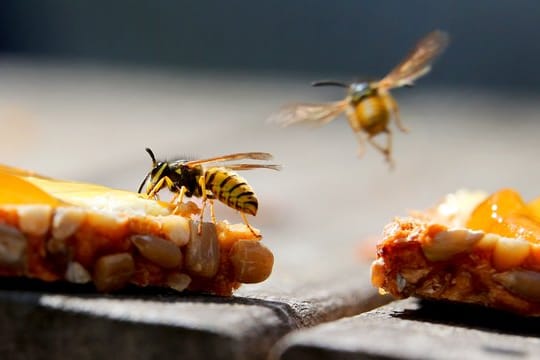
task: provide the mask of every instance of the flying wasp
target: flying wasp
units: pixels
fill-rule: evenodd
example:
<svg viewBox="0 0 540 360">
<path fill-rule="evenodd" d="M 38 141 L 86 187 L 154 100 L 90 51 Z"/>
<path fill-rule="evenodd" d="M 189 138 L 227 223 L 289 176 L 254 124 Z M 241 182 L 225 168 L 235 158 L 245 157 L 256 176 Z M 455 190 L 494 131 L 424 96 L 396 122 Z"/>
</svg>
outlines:
<svg viewBox="0 0 540 360">
<path fill-rule="evenodd" d="M 146 183 L 145 195 L 150 198 L 156 198 L 159 191 L 166 188 L 174 194 L 171 202 L 177 205 L 182 203 L 184 196 L 202 198 L 202 207 L 200 217 L 200 224 L 202 224 L 207 199 L 210 203 L 211 215 L 214 224 L 215 220 L 213 205 L 214 198 L 218 200 L 229 207 L 238 211 L 246 225 L 255 236 L 259 237 L 249 223 L 245 214 L 256 216 L 258 208 L 258 200 L 252 188 L 247 182 L 234 171 L 258 169 L 262 168 L 280 170 L 280 166 L 272 164 L 258 164 L 238 163 L 217 165 L 231 161 L 247 159 L 256 160 L 272 160 L 272 154 L 261 152 L 238 153 L 200 160 L 193 160 L 157 161 L 151 149 L 145 148 L 146 152 L 150 155 L 152 162 L 152 168 L 144 178 L 137 192 L 141 194 Z M 203 166 L 214 164 L 217 166 Z"/>
<path fill-rule="evenodd" d="M 359 142 L 358 156 L 360 157 L 364 154 L 366 140 L 385 156 L 386 161 L 393 167 L 392 150 L 392 133 L 388 126 L 390 119 L 394 119 L 398 128 L 403 132 L 408 131 L 400 119 L 398 105 L 390 93 L 390 89 L 406 86 L 412 86 L 415 80 L 426 74 L 430 71 L 432 62 L 442 53 L 448 44 L 449 38 L 446 33 L 438 30 L 430 33 L 420 40 L 400 64 L 379 81 L 366 81 L 347 83 L 335 81 L 320 81 L 312 83 L 313 86 L 339 86 L 347 89 L 346 98 L 340 101 L 329 103 L 296 103 L 284 106 L 277 114 L 271 116 L 270 121 L 285 126 L 303 122 L 318 125 L 323 125 L 333 120 L 344 113 Z M 375 142 L 373 138 L 380 133 L 386 133 L 387 140 L 385 146 Z"/>
</svg>

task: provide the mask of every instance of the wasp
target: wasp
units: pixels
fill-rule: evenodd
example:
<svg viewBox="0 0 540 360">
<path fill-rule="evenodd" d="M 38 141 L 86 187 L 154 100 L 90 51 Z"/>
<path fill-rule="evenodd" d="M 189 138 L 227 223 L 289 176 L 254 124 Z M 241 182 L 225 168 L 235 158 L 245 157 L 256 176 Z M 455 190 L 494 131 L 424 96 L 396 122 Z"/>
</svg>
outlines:
<svg viewBox="0 0 540 360">
<path fill-rule="evenodd" d="M 395 120 L 397 127 L 403 132 L 408 132 L 407 128 L 402 124 L 397 103 L 390 93 L 390 89 L 406 86 L 413 86 L 415 80 L 426 74 L 430 71 L 432 62 L 442 53 L 449 43 L 449 36 L 444 32 L 436 30 L 430 33 L 420 40 L 405 58 L 393 70 L 380 80 L 345 83 L 337 81 L 319 81 L 312 83 L 312 86 L 335 86 L 347 88 L 346 96 L 343 100 L 330 103 L 296 103 L 285 106 L 277 113 L 270 117 L 270 121 L 284 126 L 304 122 L 316 125 L 323 125 L 328 123 L 344 113 L 357 138 L 359 144 L 358 157 L 364 155 L 366 139 L 372 146 L 383 154 L 390 167 L 393 167 L 392 150 L 392 133 L 388 126 L 391 118 Z M 382 133 L 386 133 L 386 146 L 374 141 L 374 137 Z"/>
<path fill-rule="evenodd" d="M 202 223 L 206 202 L 209 200 L 212 220 L 215 224 L 215 218 L 212 200 L 216 199 L 239 212 L 245 224 L 256 237 L 260 237 L 249 224 L 246 214 L 256 216 L 258 208 L 258 200 L 252 188 L 245 179 L 238 175 L 235 171 L 256 169 L 263 168 L 275 170 L 280 170 L 280 166 L 272 164 L 254 164 L 244 163 L 224 164 L 220 166 L 209 166 L 209 165 L 244 159 L 259 160 L 272 160 L 272 155 L 268 153 L 258 152 L 237 153 L 211 158 L 199 160 L 193 160 L 157 161 L 154 154 L 150 148 L 145 148 L 152 161 L 152 167 L 141 183 L 137 193 L 142 193 L 145 184 L 147 184 L 145 194 L 148 198 L 156 198 L 159 191 L 166 188 L 174 194 L 171 203 L 178 205 L 183 202 L 184 196 L 202 198 L 202 205 L 200 217 L 200 227 Z"/>
</svg>

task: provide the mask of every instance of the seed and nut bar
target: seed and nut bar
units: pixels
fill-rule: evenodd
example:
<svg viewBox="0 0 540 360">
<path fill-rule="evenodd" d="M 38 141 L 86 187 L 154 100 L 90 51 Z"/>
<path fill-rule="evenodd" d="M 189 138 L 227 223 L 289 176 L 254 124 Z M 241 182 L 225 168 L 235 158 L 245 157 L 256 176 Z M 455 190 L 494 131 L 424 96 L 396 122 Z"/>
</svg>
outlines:
<svg viewBox="0 0 540 360">
<path fill-rule="evenodd" d="M 128 285 L 167 287 L 179 291 L 187 290 L 228 296 L 243 283 L 255 283 L 263 281 L 270 275 L 273 264 L 273 254 L 244 224 L 230 224 L 225 221 L 200 224 L 188 216 L 173 215 L 170 204 L 141 198 L 138 194 L 108 188 L 97 185 L 61 181 L 47 178 L 22 170 L 0 165 L 0 276 L 37 278 L 46 281 L 65 281 L 73 283 L 93 283 L 98 291 L 109 292 L 118 290 Z M 186 213 L 193 212 L 196 204 L 188 203 L 185 207 Z"/>
<path fill-rule="evenodd" d="M 462 191 L 448 196 L 443 202 L 433 209 L 404 218 L 397 218 L 385 227 L 383 240 L 377 245 L 377 258 L 372 265 L 372 283 L 383 293 L 389 293 L 397 298 L 416 297 L 478 304 L 531 316 L 540 316 L 540 210 L 540 202 L 536 200 L 526 204 L 517 193 L 507 188 L 491 195 Z"/>
</svg>

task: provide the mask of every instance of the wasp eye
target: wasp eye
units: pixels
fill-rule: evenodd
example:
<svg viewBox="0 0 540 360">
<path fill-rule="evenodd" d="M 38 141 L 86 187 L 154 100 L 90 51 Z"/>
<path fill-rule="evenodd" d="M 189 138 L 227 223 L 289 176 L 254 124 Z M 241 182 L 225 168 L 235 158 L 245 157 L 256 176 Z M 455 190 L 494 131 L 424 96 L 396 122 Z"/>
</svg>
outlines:
<svg viewBox="0 0 540 360">
<path fill-rule="evenodd" d="M 163 163 L 161 162 L 159 163 L 158 163 L 151 169 L 150 174 L 152 177 L 156 174 L 161 171 Z"/>
</svg>

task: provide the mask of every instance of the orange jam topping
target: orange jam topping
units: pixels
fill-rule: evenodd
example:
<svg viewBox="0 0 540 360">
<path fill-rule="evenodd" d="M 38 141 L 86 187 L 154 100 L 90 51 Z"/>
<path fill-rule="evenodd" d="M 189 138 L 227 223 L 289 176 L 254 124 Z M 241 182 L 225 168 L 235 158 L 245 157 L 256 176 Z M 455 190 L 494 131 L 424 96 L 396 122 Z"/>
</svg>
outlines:
<svg viewBox="0 0 540 360">
<path fill-rule="evenodd" d="M 466 225 L 469 228 L 475 230 L 482 230 L 486 232 L 498 234 L 506 237 L 523 238 L 531 242 L 540 242 L 540 197 L 527 204 L 516 191 L 509 189 L 503 189 L 489 196 L 488 198 L 478 205 L 471 215 Z"/>
</svg>

